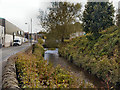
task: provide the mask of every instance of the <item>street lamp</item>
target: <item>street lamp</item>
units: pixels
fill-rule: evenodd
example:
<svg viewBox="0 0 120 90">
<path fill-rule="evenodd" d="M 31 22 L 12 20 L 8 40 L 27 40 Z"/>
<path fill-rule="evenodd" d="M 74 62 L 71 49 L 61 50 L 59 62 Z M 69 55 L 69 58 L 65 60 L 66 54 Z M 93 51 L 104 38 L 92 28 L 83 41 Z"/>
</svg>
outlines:
<svg viewBox="0 0 120 90">
<path fill-rule="evenodd" d="M 32 17 L 31 19 L 31 34 L 30 35 L 28 34 L 28 40 L 31 44 L 32 46 Z M 29 24 L 27 23 L 24 24 L 28 24 L 28 32 L 29 34 Z"/>
<path fill-rule="evenodd" d="M 31 19 L 31 39 L 30 37 L 31 44 L 32 46 L 32 17 Z"/>
<path fill-rule="evenodd" d="M 35 36 L 37 42 L 37 29 L 35 29 L 36 31 L 36 35 Z"/>
<path fill-rule="evenodd" d="M 27 23 L 24 24 L 28 25 L 28 43 L 30 41 L 29 34 L 29 24 Z"/>
</svg>

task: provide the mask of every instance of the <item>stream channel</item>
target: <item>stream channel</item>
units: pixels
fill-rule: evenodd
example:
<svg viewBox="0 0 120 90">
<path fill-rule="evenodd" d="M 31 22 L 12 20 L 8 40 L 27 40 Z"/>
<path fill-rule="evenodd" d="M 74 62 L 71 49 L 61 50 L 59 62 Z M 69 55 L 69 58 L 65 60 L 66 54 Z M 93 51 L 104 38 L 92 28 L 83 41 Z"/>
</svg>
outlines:
<svg viewBox="0 0 120 90">
<path fill-rule="evenodd" d="M 58 48 L 55 49 L 57 50 L 48 50 L 46 47 L 45 49 L 46 51 L 45 52 L 44 59 L 51 63 L 52 63 L 53 67 L 56 67 L 57 65 L 61 65 L 60 66 L 68 71 L 72 72 L 74 76 L 78 78 L 78 80 L 83 80 L 86 82 L 84 83 L 89 83 L 89 82 L 93 84 L 94 86 L 98 88 L 103 87 L 106 85 L 102 83 L 103 81 L 95 76 L 90 74 L 86 71 L 83 70 L 85 69 L 76 66 L 72 63 L 68 62 L 67 60 L 62 57 L 59 57 L 58 50 Z"/>
</svg>

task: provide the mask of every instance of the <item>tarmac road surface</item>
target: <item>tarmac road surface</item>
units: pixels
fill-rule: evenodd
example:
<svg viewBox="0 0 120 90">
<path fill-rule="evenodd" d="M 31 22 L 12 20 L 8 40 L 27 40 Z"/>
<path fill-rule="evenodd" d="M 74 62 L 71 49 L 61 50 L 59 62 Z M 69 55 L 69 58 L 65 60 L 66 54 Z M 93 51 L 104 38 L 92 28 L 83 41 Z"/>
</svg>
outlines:
<svg viewBox="0 0 120 90">
<path fill-rule="evenodd" d="M 13 55 L 29 47 L 31 44 L 27 43 L 24 43 L 26 44 L 22 44 L 21 46 L 13 46 L 6 48 L 4 48 L 4 47 L 0 49 L 0 90 L 2 87 L 2 72 L 4 68 L 4 67 L 6 64 L 8 58 Z"/>
</svg>

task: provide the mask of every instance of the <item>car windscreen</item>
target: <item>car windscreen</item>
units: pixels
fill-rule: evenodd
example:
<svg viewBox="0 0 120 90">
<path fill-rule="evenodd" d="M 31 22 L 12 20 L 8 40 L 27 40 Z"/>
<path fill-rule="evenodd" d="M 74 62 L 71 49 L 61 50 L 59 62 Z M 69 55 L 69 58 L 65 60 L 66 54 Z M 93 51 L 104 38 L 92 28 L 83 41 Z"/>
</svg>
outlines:
<svg viewBox="0 0 120 90">
<path fill-rule="evenodd" d="M 18 40 L 14 40 L 14 42 L 21 42 Z"/>
</svg>

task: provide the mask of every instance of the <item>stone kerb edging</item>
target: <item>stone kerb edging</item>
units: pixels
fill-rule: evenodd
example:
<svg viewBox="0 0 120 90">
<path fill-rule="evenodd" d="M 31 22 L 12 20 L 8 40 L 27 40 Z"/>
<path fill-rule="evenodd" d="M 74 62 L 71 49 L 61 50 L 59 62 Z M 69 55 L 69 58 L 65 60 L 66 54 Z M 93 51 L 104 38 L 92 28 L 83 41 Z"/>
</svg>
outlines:
<svg viewBox="0 0 120 90">
<path fill-rule="evenodd" d="M 2 89 L 9 89 L 20 90 L 20 87 L 18 86 L 18 82 L 16 73 L 15 60 L 17 56 L 16 55 L 16 54 L 8 58 L 6 65 L 4 68 L 3 72 L 2 73 Z M 25 52 L 29 51 L 29 53 L 32 49 L 32 47 L 30 47 L 20 52 Z"/>
</svg>

